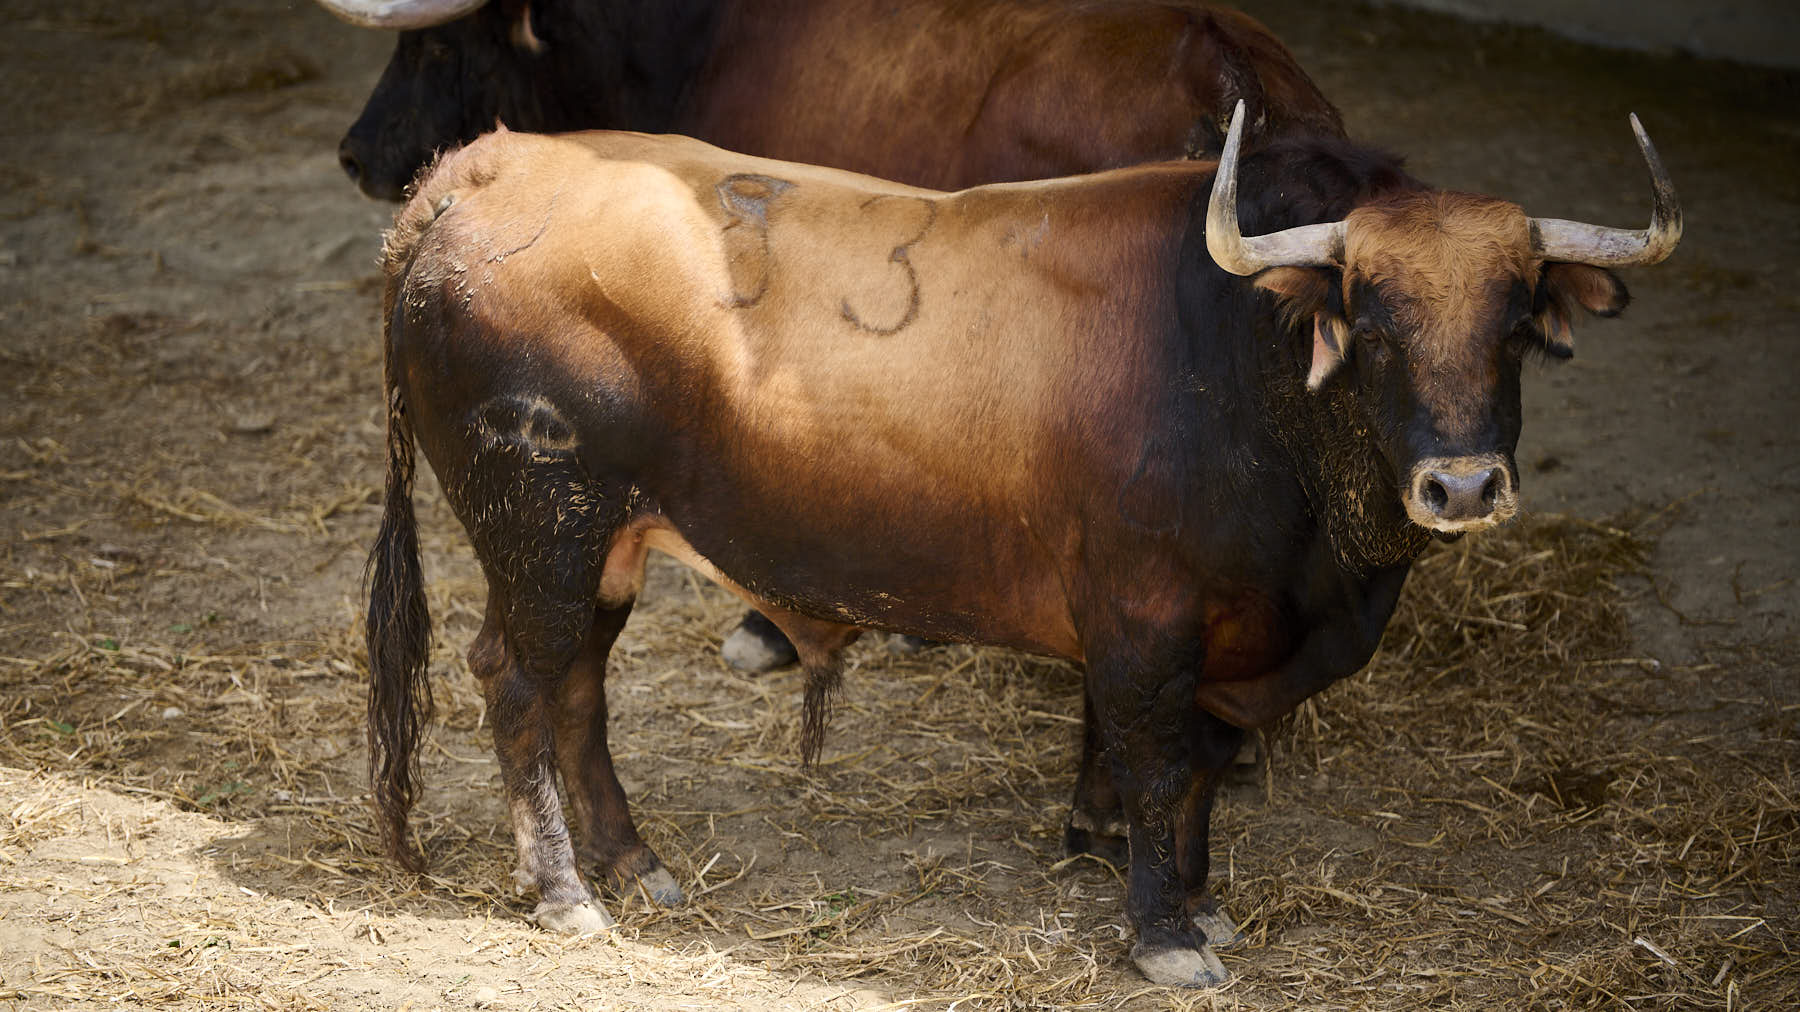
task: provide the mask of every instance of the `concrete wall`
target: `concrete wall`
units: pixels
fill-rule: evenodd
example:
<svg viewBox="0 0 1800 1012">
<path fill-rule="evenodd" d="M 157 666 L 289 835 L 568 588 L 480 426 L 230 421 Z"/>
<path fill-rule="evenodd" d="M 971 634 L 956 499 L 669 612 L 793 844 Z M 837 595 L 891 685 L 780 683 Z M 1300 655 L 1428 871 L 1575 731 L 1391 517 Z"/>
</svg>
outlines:
<svg viewBox="0 0 1800 1012">
<path fill-rule="evenodd" d="M 1576 40 L 1618 47 L 1653 50 L 1682 50 L 1701 56 L 1775 67 L 1800 68 L 1800 0 L 1376 0 L 1450 13 L 1476 20 L 1538 25 Z"/>
</svg>

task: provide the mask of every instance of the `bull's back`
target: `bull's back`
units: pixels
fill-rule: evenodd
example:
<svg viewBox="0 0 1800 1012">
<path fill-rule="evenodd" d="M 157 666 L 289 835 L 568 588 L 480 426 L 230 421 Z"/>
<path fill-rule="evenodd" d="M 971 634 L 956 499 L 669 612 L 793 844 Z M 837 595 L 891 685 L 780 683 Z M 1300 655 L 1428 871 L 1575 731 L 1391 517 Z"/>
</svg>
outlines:
<svg viewBox="0 0 1800 1012">
<path fill-rule="evenodd" d="M 831 4 L 791 3 L 734 12 L 721 30 L 721 41 L 672 130 L 704 138 L 727 149 L 844 168 L 944 189 L 1089 172 L 1218 149 L 1231 106 L 1241 97 L 1252 107 L 1251 142 L 1293 132 L 1342 133 L 1339 115 L 1276 37 L 1249 16 L 1184 0 L 1072 4 L 1062 0 L 1010 0 L 984 4 L 845 0 Z"/>
<path fill-rule="evenodd" d="M 1142 234 L 1128 226 L 1129 209 L 1070 184 L 1029 184 L 946 195 L 832 170 L 733 155 L 684 138 L 602 133 L 551 136 L 491 134 L 446 160 L 421 188 L 405 215 L 430 213 L 399 289 L 408 305 L 440 305 L 457 318 L 460 346 L 421 355 L 531 356 L 593 388 L 626 388 L 651 404 L 734 418 L 767 443 L 757 454 L 844 452 L 846 441 L 869 440 L 868 453 L 1029 453 L 1024 434 L 1051 430 L 1076 404 L 1105 396 L 1106 365 L 1129 361 L 1144 271 L 1165 258 L 1174 221 Z"/>
</svg>

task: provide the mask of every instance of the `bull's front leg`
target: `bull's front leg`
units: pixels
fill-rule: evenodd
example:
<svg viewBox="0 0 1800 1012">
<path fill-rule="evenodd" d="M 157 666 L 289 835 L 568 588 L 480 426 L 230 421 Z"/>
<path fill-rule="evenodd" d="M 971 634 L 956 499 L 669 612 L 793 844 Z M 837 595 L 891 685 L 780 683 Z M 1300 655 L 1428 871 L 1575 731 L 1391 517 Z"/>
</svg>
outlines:
<svg viewBox="0 0 1800 1012">
<path fill-rule="evenodd" d="M 1229 975 L 1188 913 L 1188 885 L 1184 879 L 1186 847 L 1207 846 L 1203 837 L 1178 848 L 1177 838 L 1185 825 L 1191 826 L 1195 800 L 1211 800 L 1206 776 L 1195 771 L 1192 704 L 1198 658 L 1183 656 L 1150 657 L 1135 643 L 1088 661 L 1087 687 L 1114 782 L 1125 810 L 1130 853 L 1126 907 L 1138 938 L 1131 955 L 1134 962 L 1151 981 L 1172 986 L 1207 987 L 1223 983 Z"/>
<path fill-rule="evenodd" d="M 1242 942 L 1244 938 L 1211 893 L 1208 885 L 1210 820 L 1217 793 L 1233 766 L 1241 763 L 1245 731 L 1197 709 L 1189 732 L 1195 784 L 1184 798 L 1177 833 L 1177 861 L 1183 881 L 1190 920 L 1215 950 Z M 1126 819 L 1100 739 L 1091 699 L 1085 706 L 1082 762 L 1065 837 L 1066 852 L 1100 857 L 1120 868 L 1129 862 Z"/>
<path fill-rule="evenodd" d="M 1177 835 L 1177 862 L 1185 891 L 1185 906 L 1190 922 L 1216 950 L 1240 943 L 1243 939 L 1231 918 L 1221 909 L 1208 884 L 1210 864 L 1210 820 L 1218 790 L 1245 739 L 1245 731 L 1201 710 L 1194 710 L 1188 729 L 1194 781 L 1184 799 Z"/>
<path fill-rule="evenodd" d="M 1064 849 L 1069 856 L 1091 855 L 1123 868 L 1129 859 L 1126 837 L 1127 830 L 1123 809 L 1108 766 L 1093 703 L 1084 690 L 1081 756 L 1069 818 L 1065 828 Z"/>
</svg>

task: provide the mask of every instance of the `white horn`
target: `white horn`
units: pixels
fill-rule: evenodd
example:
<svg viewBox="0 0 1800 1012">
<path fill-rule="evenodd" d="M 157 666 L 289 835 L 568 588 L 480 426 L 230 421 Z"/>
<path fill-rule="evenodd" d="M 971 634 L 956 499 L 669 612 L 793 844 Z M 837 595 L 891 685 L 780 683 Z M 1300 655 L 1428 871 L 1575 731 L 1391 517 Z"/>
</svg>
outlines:
<svg viewBox="0 0 1800 1012">
<path fill-rule="evenodd" d="M 1208 251 L 1216 263 L 1227 271 L 1244 277 L 1274 266 L 1327 266 L 1341 262 L 1344 242 L 1344 224 L 1340 221 L 1302 226 L 1260 236 L 1246 237 L 1241 234 L 1237 217 L 1237 168 L 1245 106 L 1240 99 L 1235 108 L 1216 173 L 1207 214 L 1205 229 Z"/>
<path fill-rule="evenodd" d="M 1543 260 L 1618 267 L 1656 264 L 1667 258 L 1679 242 L 1683 229 L 1682 212 L 1673 185 L 1654 147 L 1636 116 L 1631 114 L 1630 123 L 1649 169 L 1653 191 L 1653 213 L 1651 225 L 1645 230 L 1618 229 L 1558 219 L 1535 218 L 1531 221 L 1534 249 Z"/>
<path fill-rule="evenodd" d="M 401 30 L 426 28 L 442 24 L 464 16 L 484 5 L 488 0 L 316 0 L 319 4 L 344 21 L 364 27 Z"/>
</svg>

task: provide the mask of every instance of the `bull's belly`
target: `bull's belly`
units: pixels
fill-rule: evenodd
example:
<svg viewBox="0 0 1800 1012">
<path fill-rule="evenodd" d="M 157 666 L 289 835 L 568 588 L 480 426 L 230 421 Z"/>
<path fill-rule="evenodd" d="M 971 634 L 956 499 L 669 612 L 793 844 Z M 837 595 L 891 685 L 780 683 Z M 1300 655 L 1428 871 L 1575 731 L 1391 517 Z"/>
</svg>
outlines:
<svg viewBox="0 0 1800 1012">
<path fill-rule="evenodd" d="M 855 543 L 805 546 L 804 539 L 785 538 L 775 550 L 750 544 L 730 529 L 682 530 L 661 513 L 636 516 L 617 535 L 608 551 L 600 591 L 603 603 L 616 606 L 634 598 L 641 589 L 648 552 L 653 549 L 675 559 L 752 606 L 769 613 L 790 612 L 821 621 L 950 641 L 1006 646 L 1030 652 L 1079 659 L 1079 644 L 1065 606 L 1045 594 L 1029 592 L 1029 578 L 992 579 L 952 568 L 942 572 L 894 572 L 879 555 L 857 553 Z"/>
</svg>

